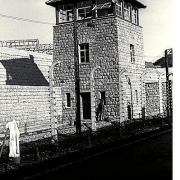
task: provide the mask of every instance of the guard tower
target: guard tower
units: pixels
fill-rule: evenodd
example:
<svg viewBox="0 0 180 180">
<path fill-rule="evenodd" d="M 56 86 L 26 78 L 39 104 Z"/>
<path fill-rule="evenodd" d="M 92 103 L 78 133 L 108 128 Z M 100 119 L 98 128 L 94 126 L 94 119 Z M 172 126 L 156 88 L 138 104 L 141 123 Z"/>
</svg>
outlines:
<svg viewBox="0 0 180 180">
<path fill-rule="evenodd" d="M 139 23 L 139 10 L 146 7 L 146 6 L 136 0 L 55 0 L 51 0 L 45 3 L 54 7 L 56 14 L 56 24 L 54 27 L 54 61 L 60 62 L 55 68 L 54 74 L 55 80 L 55 86 L 62 86 L 62 94 L 63 100 L 62 105 L 63 109 L 62 122 L 75 121 L 76 117 L 76 95 L 77 90 L 75 87 L 75 81 L 78 79 L 80 83 L 79 89 L 80 93 L 80 114 L 82 121 L 90 122 L 110 120 L 121 122 L 128 119 L 137 118 L 141 117 L 142 108 L 141 79 L 141 75 L 145 68 L 145 63 L 143 59 L 143 43 L 142 28 Z"/>
</svg>

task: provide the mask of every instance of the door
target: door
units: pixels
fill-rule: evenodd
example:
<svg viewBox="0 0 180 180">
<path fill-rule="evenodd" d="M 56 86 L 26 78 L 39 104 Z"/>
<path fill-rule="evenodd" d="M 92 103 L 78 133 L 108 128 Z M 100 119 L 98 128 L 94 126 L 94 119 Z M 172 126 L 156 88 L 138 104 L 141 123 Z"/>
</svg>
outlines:
<svg viewBox="0 0 180 180">
<path fill-rule="evenodd" d="M 83 113 L 83 119 L 91 119 L 91 102 L 90 93 L 82 93 L 81 95 L 82 99 Z"/>
<path fill-rule="evenodd" d="M 128 119 L 131 120 L 131 106 L 129 105 L 127 106 L 128 114 Z"/>
</svg>

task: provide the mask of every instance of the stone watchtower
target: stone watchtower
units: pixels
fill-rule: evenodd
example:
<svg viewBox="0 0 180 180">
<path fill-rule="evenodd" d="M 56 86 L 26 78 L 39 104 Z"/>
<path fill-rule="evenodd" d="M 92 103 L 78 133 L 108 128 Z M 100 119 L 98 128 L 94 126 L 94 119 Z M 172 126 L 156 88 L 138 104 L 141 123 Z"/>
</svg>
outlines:
<svg viewBox="0 0 180 180">
<path fill-rule="evenodd" d="M 87 122 L 102 121 L 108 119 L 121 122 L 128 119 L 137 118 L 141 117 L 142 108 L 141 87 L 141 75 L 145 68 L 145 63 L 143 59 L 143 43 L 142 28 L 139 24 L 139 9 L 146 7 L 136 0 L 73 0 L 51 0 L 45 3 L 56 8 L 56 24 L 54 27 L 54 60 L 59 62 L 54 71 L 55 84 L 62 87 L 62 105 L 63 109 L 62 118 L 63 122 L 70 121 L 75 121 L 76 116 L 75 113 L 75 75 L 76 65 L 78 65 L 80 82 L 80 94 L 81 120 Z M 78 52 L 78 63 L 74 64 L 76 51 Z"/>
</svg>

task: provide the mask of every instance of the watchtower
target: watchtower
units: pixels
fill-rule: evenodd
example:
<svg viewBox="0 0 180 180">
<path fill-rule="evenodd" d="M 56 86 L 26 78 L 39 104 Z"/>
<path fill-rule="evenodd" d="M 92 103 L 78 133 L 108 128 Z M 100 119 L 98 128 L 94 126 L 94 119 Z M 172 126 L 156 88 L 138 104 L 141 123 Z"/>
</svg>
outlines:
<svg viewBox="0 0 180 180">
<path fill-rule="evenodd" d="M 146 7 L 141 3 L 136 0 L 62 0 L 51 0 L 45 3 L 54 7 L 56 14 L 56 24 L 54 27 L 54 61 L 58 61 L 60 65 L 56 66 L 54 74 L 56 86 L 62 86 L 63 105 L 63 121 L 76 120 L 75 110 L 76 108 L 75 98 L 76 93 L 75 82 L 78 76 L 80 83 L 80 95 L 81 119 L 87 122 L 91 122 L 95 117 L 97 121 L 108 119 L 121 122 L 125 120 L 140 117 L 142 112 L 141 99 L 141 75 L 145 68 L 145 63 L 143 59 L 143 41 L 142 28 L 139 23 L 139 10 Z"/>
</svg>

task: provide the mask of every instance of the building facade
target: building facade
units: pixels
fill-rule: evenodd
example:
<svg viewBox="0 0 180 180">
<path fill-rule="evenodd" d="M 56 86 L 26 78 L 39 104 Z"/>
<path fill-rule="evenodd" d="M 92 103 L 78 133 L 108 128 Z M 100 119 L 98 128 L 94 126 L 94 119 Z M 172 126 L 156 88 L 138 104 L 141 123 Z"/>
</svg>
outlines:
<svg viewBox="0 0 180 180">
<path fill-rule="evenodd" d="M 145 63 L 143 57 L 143 39 L 142 28 L 139 24 L 139 9 L 146 7 L 139 2 L 130 0 L 124 1 L 102 0 L 72 1 L 56 0 L 52 0 L 45 3 L 56 8 L 56 26 L 54 26 L 54 60 L 60 63 L 55 67 L 54 76 L 55 86 L 62 86 L 62 107 L 63 111 L 62 116 L 62 122 L 75 121 L 76 102 L 75 101 L 75 55 L 75 43 L 78 44 L 78 58 L 80 85 L 81 103 L 81 120 L 87 122 L 109 119 L 109 120 L 122 122 L 127 119 L 138 118 L 142 116 L 142 99 L 141 76 L 145 68 Z"/>
</svg>

